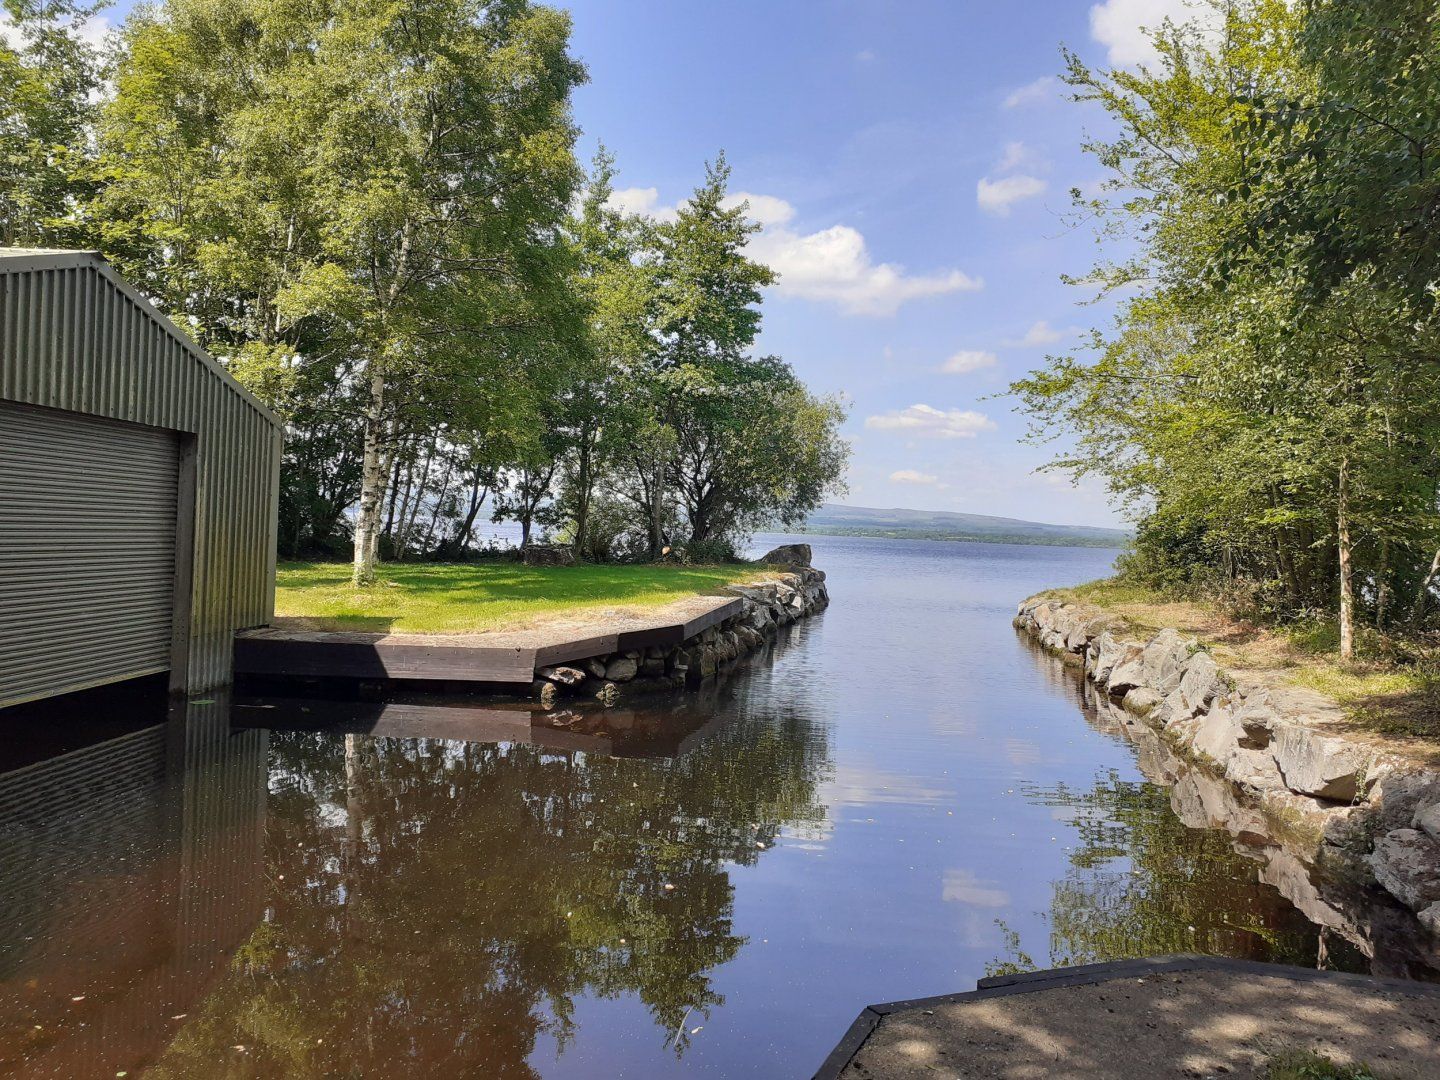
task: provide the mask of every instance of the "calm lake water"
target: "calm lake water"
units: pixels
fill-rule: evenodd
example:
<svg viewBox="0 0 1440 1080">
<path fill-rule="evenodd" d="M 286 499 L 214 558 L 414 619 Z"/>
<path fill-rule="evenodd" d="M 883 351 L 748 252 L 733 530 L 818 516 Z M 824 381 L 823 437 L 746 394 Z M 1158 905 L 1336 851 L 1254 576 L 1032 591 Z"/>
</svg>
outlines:
<svg viewBox="0 0 1440 1080">
<path fill-rule="evenodd" d="M 711 691 L 500 742 L 368 735 L 362 706 L 332 709 L 352 731 L 266 730 L 267 713 L 206 698 L 167 723 L 99 701 L 81 723 L 8 716 L 0 726 L 0 1072 L 21 1075 L 563 1077 L 808 1077 L 866 1003 L 962 990 L 992 971 L 1193 950 L 1368 970 L 1371 960 L 1291 907 L 1226 831 L 1188 828 L 1172 810 L 1170 792 L 1143 779 L 1135 747 L 1084 703 L 1079 683 L 1011 630 L 1014 604 L 1037 589 L 1104 576 L 1114 551 L 813 536 L 816 564 L 828 571 L 833 605 Z M 403 731 L 454 734 L 415 709 Z"/>
</svg>

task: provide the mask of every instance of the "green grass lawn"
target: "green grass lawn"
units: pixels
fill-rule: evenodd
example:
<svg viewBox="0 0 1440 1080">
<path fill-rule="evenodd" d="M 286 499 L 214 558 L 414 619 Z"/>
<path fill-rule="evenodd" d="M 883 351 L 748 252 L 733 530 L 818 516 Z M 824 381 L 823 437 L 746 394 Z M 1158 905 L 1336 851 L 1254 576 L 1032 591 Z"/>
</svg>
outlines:
<svg viewBox="0 0 1440 1080">
<path fill-rule="evenodd" d="M 469 564 L 383 564 L 377 585 L 360 591 L 352 586 L 349 563 L 282 563 L 277 571 L 276 618 L 302 620 L 302 625 L 316 629 L 445 633 L 521 628 L 591 609 L 642 609 L 656 607 L 699 594 L 715 594 L 727 584 L 764 577 L 770 570 L 755 564 L 712 566 L 645 565 L 586 565 L 550 568 L 528 567 L 512 562 Z"/>
</svg>

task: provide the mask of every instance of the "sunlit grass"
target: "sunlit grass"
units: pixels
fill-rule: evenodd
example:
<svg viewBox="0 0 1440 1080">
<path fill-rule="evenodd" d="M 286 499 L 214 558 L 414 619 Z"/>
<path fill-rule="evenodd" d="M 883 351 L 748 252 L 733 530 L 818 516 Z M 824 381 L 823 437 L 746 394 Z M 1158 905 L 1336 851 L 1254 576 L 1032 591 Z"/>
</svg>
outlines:
<svg viewBox="0 0 1440 1080">
<path fill-rule="evenodd" d="M 1235 671 L 1275 672 L 1288 681 L 1326 695 L 1338 703 L 1358 729 L 1385 736 L 1425 740 L 1427 752 L 1440 740 L 1440 658 L 1432 647 L 1419 642 L 1390 638 L 1363 627 L 1357 638 L 1357 661 L 1342 664 L 1338 656 L 1338 630 L 1334 619 L 1318 617 L 1297 620 L 1284 625 L 1265 625 L 1237 615 L 1215 601 L 1173 596 L 1113 577 L 1046 594 L 1064 600 L 1097 605 L 1120 617 L 1128 629 L 1121 632 L 1142 639 L 1169 626 L 1207 646 L 1221 665 Z"/>
<path fill-rule="evenodd" d="M 363 590 L 352 587 L 349 563 L 284 563 L 277 569 L 276 616 L 315 629 L 442 633 L 471 632 L 532 626 L 551 618 L 604 609 L 642 610 L 662 606 L 688 597 L 719 592 L 726 584 L 766 577 L 770 569 L 754 564 L 711 566 L 644 565 L 584 565 L 572 567 L 529 567 L 511 562 L 471 564 L 382 564 L 376 585 Z"/>
</svg>

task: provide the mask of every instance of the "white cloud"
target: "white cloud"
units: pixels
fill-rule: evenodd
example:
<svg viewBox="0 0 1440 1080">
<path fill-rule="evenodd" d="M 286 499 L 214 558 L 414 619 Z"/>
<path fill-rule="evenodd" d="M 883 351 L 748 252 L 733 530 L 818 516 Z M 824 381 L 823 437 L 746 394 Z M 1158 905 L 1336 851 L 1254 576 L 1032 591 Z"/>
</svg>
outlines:
<svg viewBox="0 0 1440 1080">
<path fill-rule="evenodd" d="M 950 357 L 941 365 L 940 372 L 947 374 L 963 374 L 994 366 L 999 361 L 995 353 L 978 350 L 961 350 Z"/>
<path fill-rule="evenodd" d="M 892 483 L 925 486 L 934 486 L 939 485 L 939 478 L 935 475 L 923 473 L 916 470 L 902 469 L 891 473 L 888 478 Z"/>
<path fill-rule="evenodd" d="M 748 203 L 748 216 L 763 227 L 750 241 L 749 255 L 772 268 L 779 276 L 774 290 L 781 295 L 835 304 L 845 314 L 881 317 L 894 315 L 902 305 L 912 300 L 983 288 L 983 281 L 958 270 L 946 270 L 933 274 L 910 274 L 898 263 L 874 263 L 863 235 L 853 227 L 838 224 L 807 234 L 790 227 L 797 209 L 782 197 L 739 191 L 726 199 L 727 207 Z M 642 214 L 659 221 L 675 220 L 676 206 L 661 205 L 656 187 L 616 189 L 608 204 L 627 213 Z"/>
<path fill-rule="evenodd" d="M 1009 109 L 1037 103 L 1046 100 L 1059 85 L 1059 80 L 1053 76 L 1046 75 L 1014 90 L 1004 99 L 1003 107 Z"/>
<path fill-rule="evenodd" d="M 858 63 L 867 64 L 874 62 L 876 58 L 876 53 L 872 50 L 866 49 L 860 51 L 855 55 L 855 59 Z"/>
<path fill-rule="evenodd" d="M 613 190 L 606 204 L 613 209 L 627 214 L 642 215 L 663 221 L 675 219 L 676 207 L 660 205 L 658 188 L 653 187 L 644 188 L 631 187 Z"/>
<path fill-rule="evenodd" d="M 105 16 L 95 15 L 78 24 L 77 36 L 85 44 L 96 49 L 103 48 L 107 43 L 108 35 L 115 29 Z M 27 44 L 24 35 L 11 19 L 6 11 L 0 10 L 0 43 L 14 50 L 19 50 Z M 69 20 L 59 20 L 58 25 L 64 26 Z"/>
<path fill-rule="evenodd" d="M 1048 346 L 1073 337 L 1082 332 L 1081 327 L 1054 328 L 1045 319 L 1034 323 L 1021 338 L 1006 342 L 1007 345 L 1027 348 Z"/>
<path fill-rule="evenodd" d="M 1008 892 L 998 887 L 998 883 L 980 878 L 972 871 L 960 869 L 949 869 L 944 872 L 942 898 L 946 902 L 954 902 L 976 907 L 995 909 L 1007 907 L 1011 901 Z"/>
<path fill-rule="evenodd" d="M 838 224 L 815 232 L 803 233 L 788 225 L 795 215 L 794 206 L 781 198 L 742 192 L 731 197 L 731 206 L 747 200 L 751 216 L 764 227 L 751 241 L 751 256 L 771 267 L 780 276 L 775 289 L 781 295 L 836 304 L 846 314 L 882 317 L 894 315 L 902 305 L 912 300 L 983 288 L 982 281 L 956 269 L 932 274 L 910 274 L 898 263 L 875 263 L 863 235 L 853 227 Z"/>
<path fill-rule="evenodd" d="M 1007 143 L 1001 158 L 996 167 L 996 172 L 1008 172 L 1035 161 L 1036 157 L 1022 141 L 1013 141 Z"/>
<path fill-rule="evenodd" d="M 1020 201 L 1042 195 L 1047 189 L 1046 181 L 1024 173 L 995 180 L 983 177 L 977 184 L 977 202 L 981 209 L 994 216 L 1005 217 L 1009 215 L 1014 204 Z"/>
<path fill-rule="evenodd" d="M 1193 22 L 1207 28 L 1218 28 L 1222 14 L 1207 5 L 1192 6 L 1189 0 L 1105 0 L 1090 8 L 1090 28 L 1092 37 L 1107 48 L 1109 63 L 1116 66 L 1131 66 L 1154 63 L 1158 57 L 1146 30 L 1157 29 L 1167 17 L 1178 24 Z"/>
<path fill-rule="evenodd" d="M 925 404 L 917 404 L 905 409 L 867 417 L 865 426 L 872 429 L 901 431 L 923 438 L 951 439 L 974 438 L 979 432 L 994 429 L 997 425 L 983 414 L 972 410 L 941 410 Z"/>
</svg>

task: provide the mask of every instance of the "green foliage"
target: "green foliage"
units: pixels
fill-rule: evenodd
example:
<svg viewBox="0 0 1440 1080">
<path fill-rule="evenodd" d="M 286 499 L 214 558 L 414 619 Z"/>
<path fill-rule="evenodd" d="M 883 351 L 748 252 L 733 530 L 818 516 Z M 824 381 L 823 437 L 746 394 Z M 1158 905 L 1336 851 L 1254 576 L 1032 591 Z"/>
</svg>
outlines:
<svg viewBox="0 0 1440 1080">
<path fill-rule="evenodd" d="M 771 272 L 744 250 L 758 227 L 728 195 L 723 154 L 672 222 L 656 223 L 612 207 L 614 160 L 602 148 L 588 182 L 575 159 L 570 94 L 586 75 L 569 51 L 569 15 L 530 0 L 326 0 L 295 6 L 259 0 L 170 0 L 133 9 L 106 56 L 84 39 L 91 9 L 76 0 L 5 0 L 20 46 L 0 45 L 0 243 L 95 245 L 287 422 L 278 538 L 284 555 L 355 551 L 357 581 L 372 577 L 375 557 L 453 559 L 479 546 L 484 520 L 518 520 L 525 536 L 559 529 L 592 558 L 652 556 L 680 540 L 737 542 L 749 528 L 794 522 L 838 484 L 845 462 L 838 403 L 814 399 L 781 360 L 751 356 Z M 630 505 L 630 522 L 596 531 L 595 505 Z"/>
<path fill-rule="evenodd" d="M 5 0 L 2 10 L 12 28 L 15 46 L 0 40 L 0 246 L 56 247 L 75 244 L 83 236 L 78 207 L 94 188 L 89 166 L 88 134 L 105 71 L 101 51 L 86 41 L 85 30 L 97 7 L 67 0 Z"/>
<path fill-rule="evenodd" d="M 1440 534 L 1437 494 L 1440 465 L 1440 324 L 1428 283 L 1440 277 L 1431 229 L 1423 227 L 1431 180 L 1419 164 L 1440 124 L 1440 100 L 1428 81 L 1440 48 L 1433 5 L 1286 4 L 1280 0 L 1223 3 L 1225 33 L 1219 37 L 1172 25 L 1156 37 L 1161 62 L 1154 71 L 1094 71 L 1071 55 L 1067 77 L 1078 99 L 1100 103 L 1117 123 L 1119 135 L 1089 147 L 1113 177 L 1101 197 L 1078 202 L 1106 236 L 1130 236 L 1134 254 L 1091 275 L 1105 287 L 1136 286 L 1111 331 L 1094 336 L 1089 355 L 1061 356 L 1014 386 L 1041 442 L 1061 431 L 1077 431 L 1077 442 L 1054 466 L 1101 477 L 1142 526 L 1126 570 L 1150 585 L 1227 588 L 1242 582 L 1261 608 L 1283 618 L 1319 608 L 1339 617 L 1341 652 L 1352 652 L 1357 616 L 1382 626 L 1426 605 L 1429 568 Z"/>
</svg>

